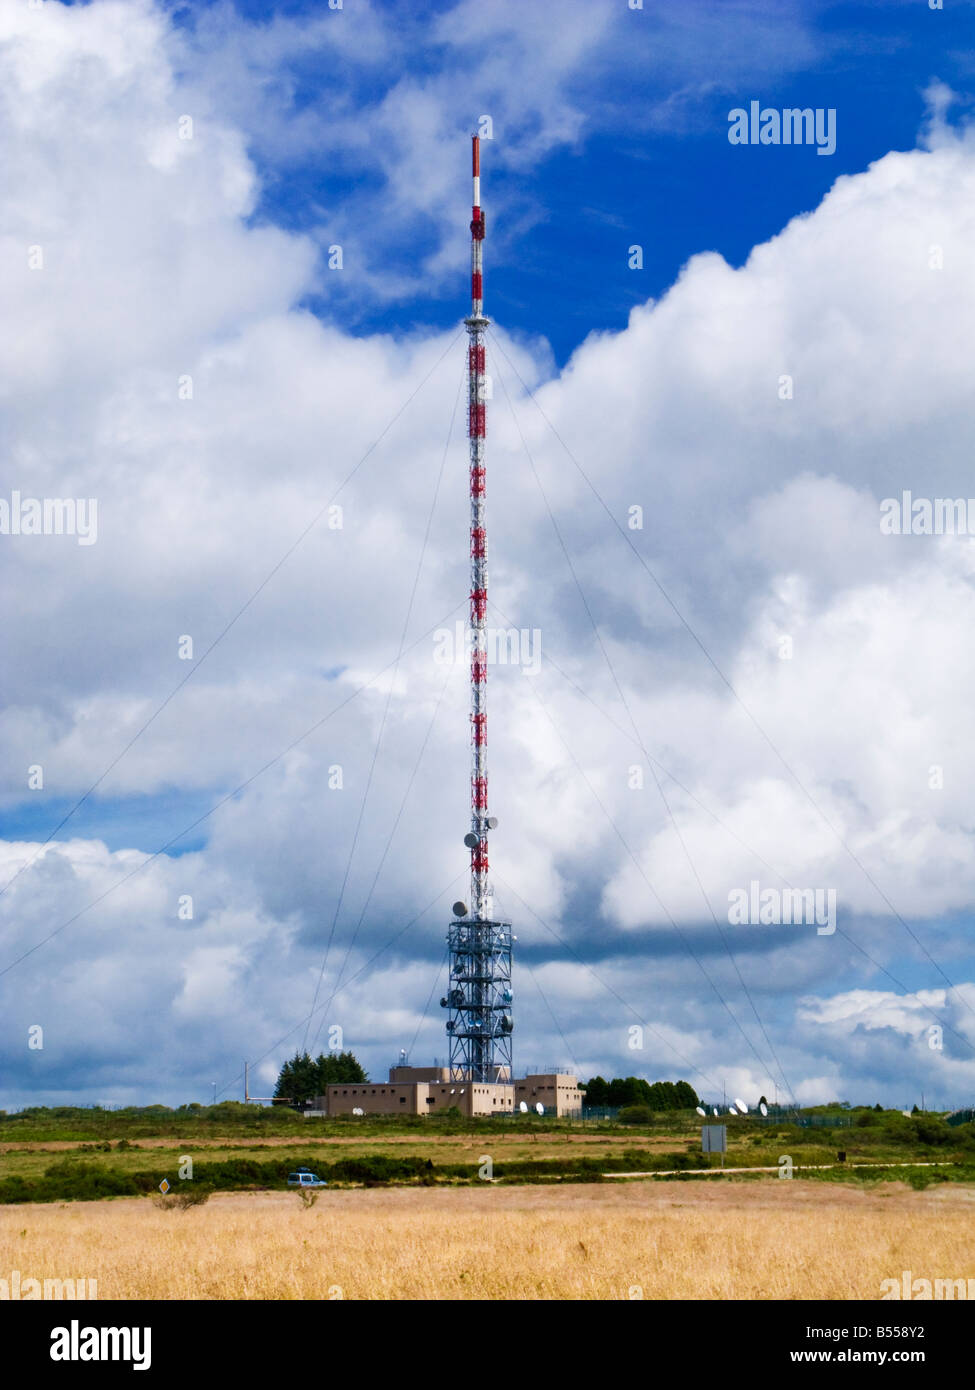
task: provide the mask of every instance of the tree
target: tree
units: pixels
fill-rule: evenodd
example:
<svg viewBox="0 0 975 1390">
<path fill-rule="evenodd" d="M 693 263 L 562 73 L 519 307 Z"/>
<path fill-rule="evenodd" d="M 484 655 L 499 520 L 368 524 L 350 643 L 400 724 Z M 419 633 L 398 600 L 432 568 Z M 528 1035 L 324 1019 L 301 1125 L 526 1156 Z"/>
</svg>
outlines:
<svg viewBox="0 0 975 1390">
<path fill-rule="evenodd" d="M 360 1064 L 351 1051 L 345 1051 L 340 1053 L 320 1054 L 316 1062 L 319 1089 L 317 1094 L 323 1094 L 325 1086 L 329 1084 L 367 1082 L 369 1078 Z"/>
<path fill-rule="evenodd" d="M 585 1106 L 590 1107 L 606 1107 L 610 1105 L 608 1097 L 609 1090 L 608 1083 L 600 1075 L 590 1079 L 585 1085 Z"/>
<path fill-rule="evenodd" d="M 693 1088 L 685 1080 L 648 1083 L 646 1079 L 633 1076 L 622 1078 L 614 1078 L 608 1082 L 599 1075 L 585 1084 L 585 1107 L 644 1107 L 656 1112 L 696 1108 L 700 1103 Z"/>
<path fill-rule="evenodd" d="M 678 1080 L 675 1085 L 678 1109 L 693 1109 L 701 1103 L 693 1087 L 684 1080 Z"/>
<path fill-rule="evenodd" d="M 321 1054 L 313 1061 L 308 1053 L 298 1054 L 282 1066 L 274 1093 L 276 1099 L 286 1099 L 292 1107 L 299 1110 L 303 1108 L 305 1103 L 325 1093 L 327 1084 L 367 1082 L 369 1078 L 352 1052 L 348 1051 L 336 1054 Z"/>
<path fill-rule="evenodd" d="M 649 1088 L 650 1092 L 648 1102 L 652 1109 L 658 1112 L 676 1109 L 674 1084 L 669 1082 L 656 1082 Z"/>
<path fill-rule="evenodd" d="M 302 1109 L 305 1101 L 311 1099 L 315 1093 L 314 1063 L 306 1051 L 303 1055 L 296 1052 L 294 1058 L 284 1063 L 281 1069 L 274 1094 L 275 1098 L 285 1100 L 296 1109 Z"/>
<path fill-rule="evenodd" d="M 645 1080 L 631 1076 L 626 1078 L 615 1078 L 609 1083 L 608 1092 L 608 1105 L 614 1107 L 620 1107 L 632 1105 L 649 1104 L 649 1099 L 651 1088 Z"/>
</svg>

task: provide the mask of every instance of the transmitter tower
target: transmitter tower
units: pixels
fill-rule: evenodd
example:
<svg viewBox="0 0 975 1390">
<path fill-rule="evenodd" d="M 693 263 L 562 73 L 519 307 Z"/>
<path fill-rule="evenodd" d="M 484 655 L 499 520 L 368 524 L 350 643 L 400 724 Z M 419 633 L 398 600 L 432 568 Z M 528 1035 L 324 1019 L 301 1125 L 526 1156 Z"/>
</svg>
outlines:
<svg viewBox="0 0 975 1390">
<path fill-rule="evenodd" d="M 471 826 L 463 841 L 470 852 L 470 904 L 455 902 L 448 934 L 449 962 L 448 992 L 440 1004 L 449 1011 L 446 1025 L 452 1079 L 485 1082 L 512 1080 L 511 923 L 495 920 L 489 877 L 488 837 L 498 820 L 489 814 L 487 755 L 487 648 L 488 550 L 486 524 L 486 463 L 485 458 L 487 395 L 485 333 L 490 321 L 483 313 L 483 252 L 485 221 L 480 192 L 479 137 L 472 136 L 473 202 L 471 224 L 471 312 L 465 320 L 468 336 L 468 415 L 470 499 L 470 630 Z"/>
</svg>

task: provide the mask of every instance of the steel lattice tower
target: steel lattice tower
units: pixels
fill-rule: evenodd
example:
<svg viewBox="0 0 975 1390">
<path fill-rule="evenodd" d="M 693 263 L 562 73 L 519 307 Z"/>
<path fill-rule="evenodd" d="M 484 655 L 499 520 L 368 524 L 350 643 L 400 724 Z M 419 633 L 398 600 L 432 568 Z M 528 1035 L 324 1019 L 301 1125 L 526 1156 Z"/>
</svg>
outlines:
<svg viewBox="0 0 975 1390">
<path fill-rule="evenodd" d="M 452 1078 L 489 1082 L 512 1078 L 511 943 L 510 923 L 493 920 L 493 900 L 488 877 L 488 833 L 498 822 L 488 814 L 487 727 L 487 644 L 486 619 L 488 584 L 485 502 L 486 373 L 485 331 L 490 322 L 483 314 L 482 249 L 486 225 L 480 199 L 479 138 L 472 139 L 473 204 L 471 224 L 471 314 L 465 319 L 468 335 L 471 590 L 470 594 L 471 664 L 471 830 L 464 840 L 471 852 L 471 900 L 469 913 L 463 903 L 455 904 L 448 935 L 450 969 L 448 994 L 440 1003 L 450 1011 L 447 1024 Z"/>
</svg>

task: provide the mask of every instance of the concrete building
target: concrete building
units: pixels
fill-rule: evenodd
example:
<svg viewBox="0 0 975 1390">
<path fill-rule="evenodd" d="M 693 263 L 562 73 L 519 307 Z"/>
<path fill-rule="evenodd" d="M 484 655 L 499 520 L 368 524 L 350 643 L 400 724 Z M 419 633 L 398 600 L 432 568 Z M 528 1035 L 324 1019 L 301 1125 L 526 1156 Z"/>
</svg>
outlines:
<svg viewBox="0 0 975 1390">
<path fill-rule="evenodd" d="M 350 1114 L 358 1107 L 368 1114 L 430 1114 L 444 1111 L 454 1107 L 467 1117 L 513 1112 L 514 1105 L 514 1089 L 511 1083 L 482 1083 L 439 1078 L 413 1081 L 399 1080 L 386 1083 L 344 1083 L 328 1085 L 326 1097 L 316 1099 L 315 1109 L 325 1109 L 329 1115 Z M 404 1068 L 394 1068 L 399 1073 Z"/>
<path fill-rule="evenodd" d="M 448 1067 L 416 1068 L 398 1064 L 391 1068 L 388 1082 L 344 1083 L 328 1085 L 325 1096 L 316 1098 L 312 1113 L 332 1115 L 351 1114 L 358 1108 L 369 1114 L 432 1114 L 455 1108 L 467 1117 L 514 1113 L 523 1099 L 532 1110 L 540 1102 L 549 1114 L 580 1115 L 582 1095 L 574 1076 L 553 1073 L 529 1076 L 522 1080 L 488 1083 L 452 1078 Z"/>
<path fill-rule="evenodd" d="M 450 1067 L 433 1066 L 428 1068 L 414 1067 L 401 1063 L 390 1068 L 389 1079 L 391 1083 L 402 1082 L 448 1082 L 450 1078 Z"/>
<path fill-rule="evenodd" d="M 448 1066 L 414 1067 L 401 1063 L 390 1068 L 389 1079 L 391 1083 L 402 1082 L 451 1082 L 451 1070 Z M 500 1065 L 495 1079 L 499 1082 L 510 1082 L 510 1076 L 506 1067 Z M 455 1078 L 459 1073 L 455 1071 Z"/>
<path fill-rule="evenodd" d="M 515 1100 L 516 1108 L 523 1100 L 532 1110 L 540 1101 L 548 1114 L 554 1111 L 557 1116 L 581 1116 L 583 1091 L 579 1089 L 577 1078 L 573 1075 L 560 1073 L 529 1074 L 523 1079 L 514 1081 Z"/>
</svg>

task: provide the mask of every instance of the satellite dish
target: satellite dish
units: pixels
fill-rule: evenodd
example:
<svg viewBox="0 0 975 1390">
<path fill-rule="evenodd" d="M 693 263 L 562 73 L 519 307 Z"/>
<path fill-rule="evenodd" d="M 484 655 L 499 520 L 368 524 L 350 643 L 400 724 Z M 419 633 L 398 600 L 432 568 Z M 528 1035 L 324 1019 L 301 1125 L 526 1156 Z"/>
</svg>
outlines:
<svg viewBox="0 0 975 1390">
<path fill-rule="evenodd" d="M 729 1108 L 729 1114 L 733 1116 L 738 1113 L 733 1104 Z"/>
<path fill-rule="evenodd" d="M 719 1116 L 719 1111 L 717 1107 L 713 1107 L 713 1114 L 714 1118 Z"/>
<path fill-rule="evenodd" d="M 540 1102 L 536 1102 L 535 1109 L 538 1115 L 544 1115 L 544 1105 Z"/>
<path fill-rule="evenodd" d="M 351 1113 L 355 1116 L 364 1116 L 364 1110 L 359 1107 L 354 1107 Z"/>
<path fill-rule="evenodd" d="M 455 1088 L 451 1088 L 450 1093 L 452 1095 L 456 1094 L 455 1093 Z"/>
<path fill-rule="evenodd" d="M 740 1114 L 748 1114 L 748 1106 L 740 1099 L 735 1097 L 735 1104 Z"/>
<path fill-rule="evenodd" d="M 519 1103 L 519 1108 L 521 1113 L 528 1113 L 528 1105 L 524 1100 Z"/>
<path fill-rule="evenodd" d="M 767 1117 L 768 1111 L 767 1104 L 761 1103 L 759 1108 L 762 1115 Z"/>
<path fill-rule="evenodd" d="M 479 843 L 478 836 L 469 831 L 464 837 L 464 841 L 463 842 L 465 846 L 472 849 L 477 847 Z"/>
<path fill-rule="evenodd" d="M 465 1092 L 466 1088 L 461 1088 L 460 1093 L 461 1095 L 465 1094 Z"/>
<path fill-rule="evenodd" d="M 466 916 L 468 912 L 468 905 L 462 901 L 458 901 L 453 904 L 452 909 L 454 916 L 458 917 L 462 917 Z"/>
<path fill-rule="evenodd" d="M 696 1113 L 703 1117 L 706 1117 L 706 1111 L 703 1107 L 699 1106 L 696 1109 Z"/>
<path fill-rule="evenodd" d="M 497 828 L 498 822 L 498 818 L 492 816 L 487 819 L 485 823 L 488 829 L 494 830 L 493 829 Z"/>
</svg>

